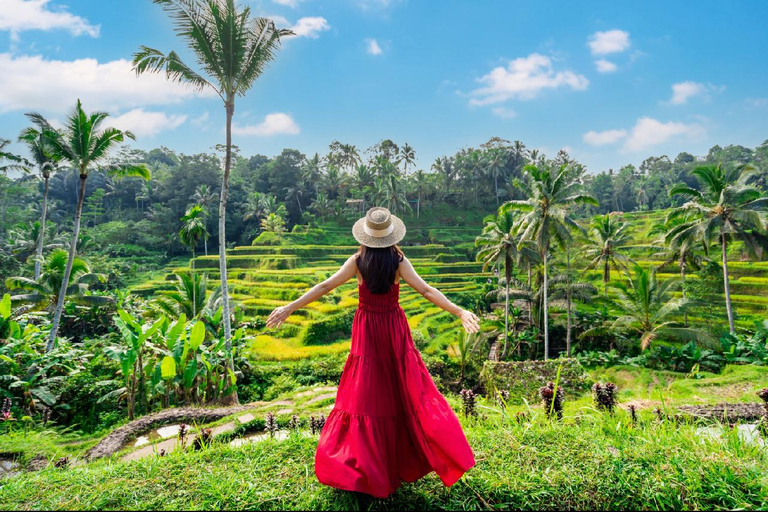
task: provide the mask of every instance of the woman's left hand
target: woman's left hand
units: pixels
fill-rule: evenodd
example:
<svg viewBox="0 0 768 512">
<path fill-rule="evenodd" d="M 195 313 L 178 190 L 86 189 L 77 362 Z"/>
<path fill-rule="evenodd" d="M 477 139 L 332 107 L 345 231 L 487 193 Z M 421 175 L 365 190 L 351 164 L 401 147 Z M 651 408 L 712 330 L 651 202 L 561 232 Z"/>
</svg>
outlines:
<svg viewBox="0 0 768 512">
<path fill-rule="evenodd" d="M 292 309 L 288 306 L 283 306 L 275 309 L 270 315 L 266 323 L 266 328 L 279 328 L 292 313 Z"/>
</svg>

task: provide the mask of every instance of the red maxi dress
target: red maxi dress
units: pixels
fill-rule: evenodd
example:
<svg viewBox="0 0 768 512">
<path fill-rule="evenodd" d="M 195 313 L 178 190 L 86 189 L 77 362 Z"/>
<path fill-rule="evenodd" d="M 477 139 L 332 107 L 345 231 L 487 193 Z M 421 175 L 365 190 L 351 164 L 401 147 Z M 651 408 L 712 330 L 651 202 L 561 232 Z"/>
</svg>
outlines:
<svg viewBox="0 0 768 512">
<path fill-rule="evenodd" d="M 405 314 L 399 304 L 399 285 L 395 285 L 385 294 L 372 294 L 363 282 L 359 288 L 359 306 L 354 317 L 350 354 L 343 371 L 335 405 L 321 434 L 315 458 L 315 470 L 320 483 L 340 489 L 364 493 L 380 498 L 387 497 L 400 487 L 402 481 L 413 482 L 434 471 L 446 486 L 452 485 L 476 462 L 456 416 L 433 382 L 413 342 Z"/>
</svg>

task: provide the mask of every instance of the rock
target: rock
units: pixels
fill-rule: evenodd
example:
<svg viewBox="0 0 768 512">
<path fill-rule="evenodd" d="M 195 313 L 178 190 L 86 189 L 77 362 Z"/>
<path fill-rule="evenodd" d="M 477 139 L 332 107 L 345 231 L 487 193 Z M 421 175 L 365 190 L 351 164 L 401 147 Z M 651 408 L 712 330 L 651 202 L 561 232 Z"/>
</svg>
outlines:
<svg viewBox="0 0 768 512">
<path fill-rule="evenodd" d="M 758 421 L 765 416 L 765 411 L 763 405 L 759 403 L 722 403 L 714 405 L 680 406 L 679 409 L 680 413 L 692 417 L 696 419 L 700 419 L 734 423 L 739 421 L 746 422 Z"/>
<path fill-rule="evenodd" d="M 31 459 L 27 465 L 27 471 L 40 471 L 44 469 L 48 466 L 49 462 L 48 458 L 42 455 L 38 455 Z"/>
<path fill-rule="evenodd" d="M 255 416 L 254 415 L 249 413 L 241 416 L 237 417 L 239 423 L 244 424 L 251 422 L 255 420 Z"/>
</svg>

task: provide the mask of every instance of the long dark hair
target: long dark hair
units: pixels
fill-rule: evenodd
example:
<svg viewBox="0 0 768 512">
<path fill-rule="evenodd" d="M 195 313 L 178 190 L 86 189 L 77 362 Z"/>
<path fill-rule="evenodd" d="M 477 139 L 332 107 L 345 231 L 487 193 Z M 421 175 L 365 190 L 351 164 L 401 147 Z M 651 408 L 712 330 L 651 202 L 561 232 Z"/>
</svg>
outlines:
<svg viewBox="0 0 768 512">
<path fill-rule="evenodd" d="M 385 294 L 390 290 L 394 282 L 398 267 L 404 256 L 402 250 L 396 245 L 383 248 L 374 248 L 361 246 L 357 254 L 356 260 L 358 268 L 365 284 L 370 291 L 374 294 Z"/>
</svg>

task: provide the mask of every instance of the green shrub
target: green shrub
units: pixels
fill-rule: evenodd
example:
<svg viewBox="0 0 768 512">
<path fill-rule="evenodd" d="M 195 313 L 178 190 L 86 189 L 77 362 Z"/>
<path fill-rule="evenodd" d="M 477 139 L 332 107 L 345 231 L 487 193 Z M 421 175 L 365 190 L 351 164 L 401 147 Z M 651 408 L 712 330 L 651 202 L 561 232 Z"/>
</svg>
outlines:
<svg viewBox="0 0 768 512">
<path fill-rule="evenodd" d="M 268 245 L 273 246 L 282 245 L 284 242 L 282 238 L 276 233 L 272 232 L 262 232 L 257 238 L 253 240 L 252 245 Z"/>
<path fill-rule="evenodd" d="M 343 339 L 348 338 L 351 334 L 352 325 L 354 317 L 354 311 L 348 311 L 341 314 L 329 316 L 322 320 L 315 322 L 308 327 L 302 339 L 303 343 L 308 345 L 317 344 L 328 344 Z"/>
<path fill-rule="evenodd" d="M 539 400 L 538 392 L 539 388 L 548 382 L 556 380 L 560 369 L 559 384 L 569 397 L 577 397 L 590 388 L 587 376 L 581 364 L 575 359 L 555 359 L 547 361 L 485 362 L 480 378 L 488 395 L 495 390 L 507 390 L 510 394 L 510 403 L 519 404 L 525 399 L 529 403 L 534 403 Z"/>
</svg>

